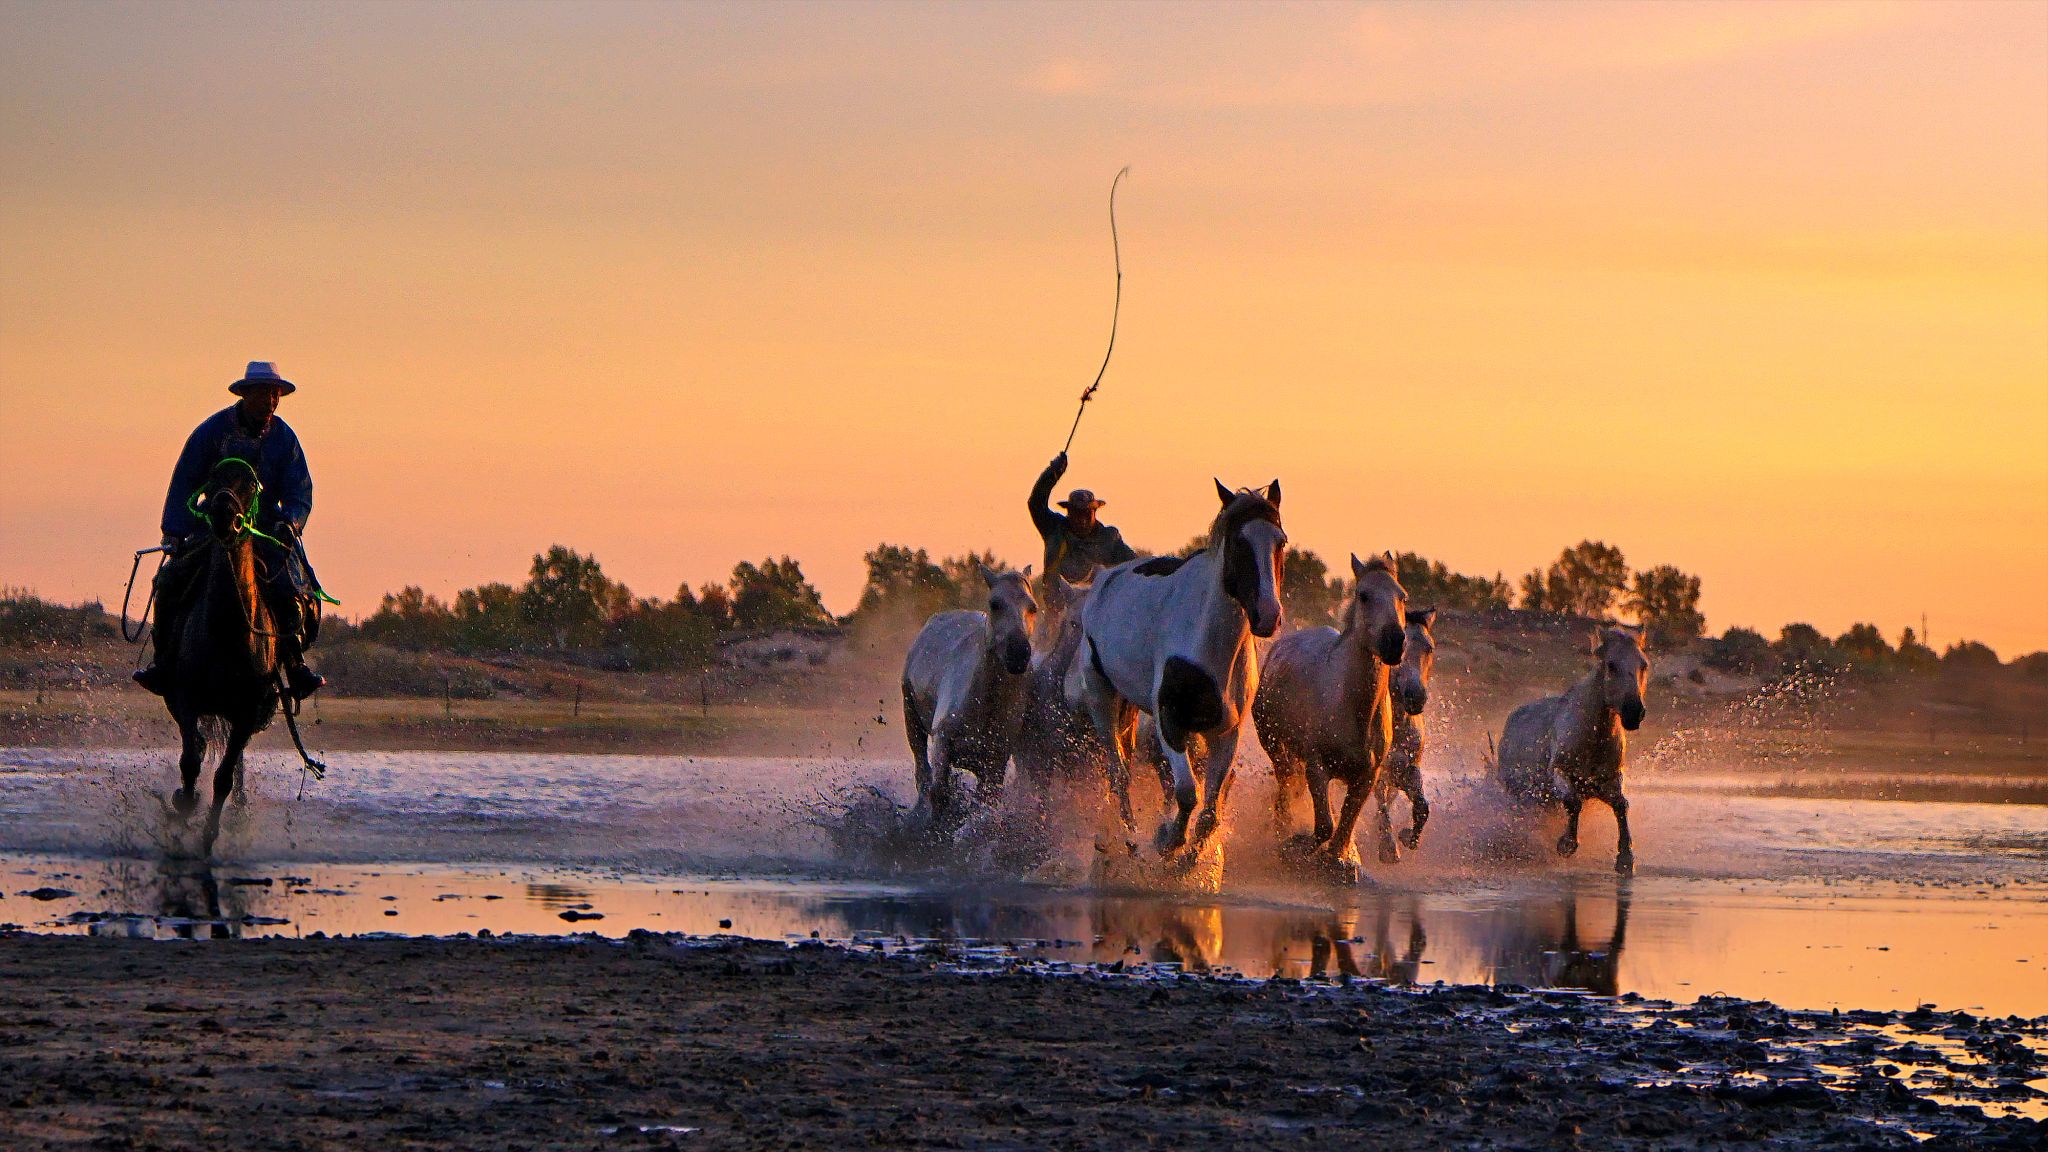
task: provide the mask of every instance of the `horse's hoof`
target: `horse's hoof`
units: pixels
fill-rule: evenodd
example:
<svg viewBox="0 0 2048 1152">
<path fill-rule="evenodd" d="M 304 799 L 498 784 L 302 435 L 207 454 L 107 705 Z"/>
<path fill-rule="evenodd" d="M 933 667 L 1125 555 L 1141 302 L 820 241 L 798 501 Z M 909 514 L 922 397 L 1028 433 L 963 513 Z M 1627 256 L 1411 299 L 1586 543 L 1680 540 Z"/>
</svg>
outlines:
<svg viewBox="0 0 2048 1152">
<path fill-rule="evenodd" d="M 196 810 L 197 804 L 196 794 L 186 790 L 181 789 L 174 792 L 172 796 L 172 806 L 176 813 L 181 817 L 189 816 Z"/>
<path fill-rule="evenodd" d="M 1165 857 L 1181 847 L 1186 841 L 1185 830 L 1175 822 L 1169 821 L 1160 826 L 1155 836 L 1155 849 L 1160 856 Z"/>
<path fill-rule="evenodd" d="M 1332 854 L 1320 856 L 1319 864 L 1329 883 L 1344 887 L 1354 887 L 1360 884 L 1363 878 L 1363 871 L 1359 861 Z"/>
<path fill-rule="evenodd" d="M 1624 876 L 1633 876 L 1635 865 L 1633 854 L 1622 854 L 1617 856 L 1614 866 L 1615 873 Z"/>
<path fill-rule="evenodd" d="M 1413 827 L 1401 834 L 1399 838 L 1402 846 L 1407 850 L 1412 851 L 1418 847 L 1421 833 L 1419 827 Z"/>
<path fill-rule="evenodd" d="M 1569 837 L 1561 837 L 1556 844 L 1556 850 L 1559 856 L 1567 858 L 1574 856 L 1579 846 L 1576 839 Z"/>
<path fill-rule="evenodd" d="M 1382 842 L 1379 848 L 1378 857 L 1381 863 L 1390 865 L 1400 863 L 1401 855 L 1399 850 L 1393 841 L 1389 839 Z"/>
</svg>

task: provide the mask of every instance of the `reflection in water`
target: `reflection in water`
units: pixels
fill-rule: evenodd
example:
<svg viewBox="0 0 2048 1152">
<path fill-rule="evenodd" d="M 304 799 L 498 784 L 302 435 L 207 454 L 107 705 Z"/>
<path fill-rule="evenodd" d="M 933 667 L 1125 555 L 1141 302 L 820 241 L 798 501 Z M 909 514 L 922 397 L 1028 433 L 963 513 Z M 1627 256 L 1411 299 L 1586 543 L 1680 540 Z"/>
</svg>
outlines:
<svg viewBox="0 0 2048 1152">
<path fill-rule="evenodd" d="M 527 899 L 541 907 L 559 911 L 567 907 L 587 907 L 593 896 L 592 890 L 586 887 L 553 883 L 530 883 L 525 886 Z"/>
<path fill-rule="evenodd" d="M 74 920 L 87 925 L 92 935 L 150 939 L 229 939 L 242 937 L 246 925 L 278 922 L 254 916 L 247 910 L 243 887 L 231 883 L 224 889 L 210 861 L 167 853 L 152 862 L 124 861 L 108 872 L 108 884 L 99 895 L 113 899 L 115 912 L 76 912 Z"/>
<path fill-rule="evenodd" d="M 1849 893 L 1841 886 L 1730 886 L 1647 877 L 1540 875 L 1422 890 L 1374 889 L 1345 894 L 1339 908 L 1255 901 L 1096 893 L 1031 886 L 924 888 L 833 882 L 635 877 L 568 868 L 237 864 L 217 874 L 201 865 L 168 860 L 0 855 L 10 895 L 40 885 L 77 894 L 1 905 L 32 930 L 196 938 L 301 935 L 595 932 L 616 938 L 637 929 L 710 935 L 727 932 L 760 938 L 834 939 L 915 949 L 933 941 L 1070 963 L 1180 966 L 1187 971 L 1415 983 L 1502 983 L 1687 1000 L 1712 991 L 1810 1008 L 1911 1008 L 1924 1001 L 1974 1012 L 2048 1014 L 2048 899 L 1953 892 Z M 604 918 L 565 925 L 560 912 L 585 904 Z"/>
<path fill-rule="evenodd" d="M 1368 908 L 1344 910 L 1328 917 L 1303 921 L 1297 931 L 1277 938 L 1273 971 L 1284 974 L 1290 970 L 1289 955 L 1303 938 L 1308 941 L 1309 955 L 1304 976 L 1320 979 L 1339 977 L 1377 979 L 1399 984 L 1417 983 L 1428 945 L 1420 895 L 1409 894 L 1399 900 L 1389 899 L 1374 900 Z M 1373 926 L 1369 935 L 1361 931 L 1360 925 L 1369 918 Z M 1405 935 L 1397 933 L 1397 921 L 1406 924 Z"/>
<path fill-rule="evenodd" d="M 1613 921 L 1603 948 L 1595 950 L 1580 931 L 1581 907 L 1600 904 L 1600 898 L 1584 899 L 1588 891 L 1599 888 L 1600 884 L 1572 884 L 1547 901 L 1535 900 L 1510 912 L 1487 917 L 1488 978 L 1491 983 L 1586 990 L 1601 995 L 1615 996 L 1620 991 L 1619 964 L 1624 947 L 1630 903 L 1631 880 L 1617 877 L 1611 890 Z"/>
</svg>

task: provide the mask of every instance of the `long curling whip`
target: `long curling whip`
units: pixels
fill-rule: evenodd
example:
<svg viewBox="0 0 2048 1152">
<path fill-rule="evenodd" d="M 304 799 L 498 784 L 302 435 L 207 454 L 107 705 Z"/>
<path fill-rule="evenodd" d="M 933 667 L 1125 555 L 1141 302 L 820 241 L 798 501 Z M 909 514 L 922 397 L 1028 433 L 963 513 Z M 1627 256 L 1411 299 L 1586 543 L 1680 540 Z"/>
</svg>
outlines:
<svg viewBox="0 0 2048 1152">
<path fill-rule="evenodd" d="M 1104 359 L 1093 382 L 1081 394 L 1075 418 L 1060 455 L 1065 455 L 1070 448 L 1087 405 L 1099 388 L 1113 353 L 1120 308 L 1122 275 L 1120 257 L 1120 245 L 1116 229 L 1115 202 L 1116 192 L 1121 180 L 1130 170 L 1126 165 L 1117 174 L 1112 183 L 1109 210 L 1116 278 L 1111 330 Z"/>
</svg>

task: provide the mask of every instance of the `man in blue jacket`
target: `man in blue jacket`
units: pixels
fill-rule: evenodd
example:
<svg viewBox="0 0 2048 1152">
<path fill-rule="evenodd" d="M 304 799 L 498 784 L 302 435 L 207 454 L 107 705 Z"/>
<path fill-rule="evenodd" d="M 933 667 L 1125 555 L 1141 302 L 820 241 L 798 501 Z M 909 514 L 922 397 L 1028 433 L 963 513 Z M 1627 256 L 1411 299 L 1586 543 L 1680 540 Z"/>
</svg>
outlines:
<svg viewBox="0 0 2048 1152">
<path fill-rule="evenodd" d="M 172 591 L 191 582 L 173 578 L 178 559 L 190 554 L 187 544 L 205 530 L 188 503 L 223 458 L 236 456 L 253 462 L 262 485 L 258 529 L 287 548 L 259 536 L 255 541 L 267 602 L 278 625 L 288 690 L 300 700 L 322 687 L 326 681 L 305 665 L 303 646 L 303 599 L 314 587 L 297 542 L 311 513 L 313 488 L 305 456 L 294 431 L 275 414 L 282 397 L 297 390 L 270 362 L 252 361 L 241 379 L 228 387 L 239 401 L 206 419 L 187 439 L 172 476 L 161 517 L 162 542 L 174 555 L 160 581 L 152 665 L 133 674 L 135 681 L 160 696 L 169 686 L 185 606 Z"/>
</svg>

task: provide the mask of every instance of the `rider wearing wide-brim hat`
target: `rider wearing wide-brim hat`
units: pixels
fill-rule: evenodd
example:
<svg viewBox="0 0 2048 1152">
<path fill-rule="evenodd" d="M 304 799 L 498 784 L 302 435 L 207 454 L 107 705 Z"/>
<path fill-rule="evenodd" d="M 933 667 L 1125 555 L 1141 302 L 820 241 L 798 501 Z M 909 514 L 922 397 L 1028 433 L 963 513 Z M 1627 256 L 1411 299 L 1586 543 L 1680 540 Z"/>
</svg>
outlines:
<svg viewBox="0 0 2048 1152">
<path fill-rule="evenodd" d="M 208 417 L 188 437 L 171 477 L 161 517 L 163 541 L 174 557 L 160 576 L 154 639 L 155 663 L 133 674 L 136 681 L 154 693 L 166 692 L 174 665 L 173 653 L 186 605 L 179 601 L 178 560 L 192 552 L 187 546 L 204 528 L 188 503 L 222 459 L 235 456 L 252 464 L 262 486 L 256 527 L 262 534 L 255 541 L 266 600 L 277 623 L 289 691 L 300 700 L 326 683 L 304 664 L 304 600 L 316 587 L 298 542 L 312 511 L 313 486 L 303 449 L 293 429 L 275 414 L 281 398 L 296 391 L 296 384 L 280 375 L 271 361 L 251 361 L 240 378 L 228 386 L 238 402 Z"/>
<path fill-rule="evenodd" d="M 1097 565 L 1108 567 L 1136 558 L 1137 553 L 1123 539 L 1118 528 L 1100 522 L 1097 512 L 1107 503 L 1087 489 L 1076 489 L 1059 505 L 1066 513 L 1053 512 L 1050 502 L 1051 491 L 1068 467 L 1067 455 L 1063 452 L 1048 464 L 1031 490 L 1027 503 L 1035 526 L 1044 543 L 1044 572 L 1048 581 L 1055 572 L 1071 583 L 1086 582 Z"/>
</svg>

